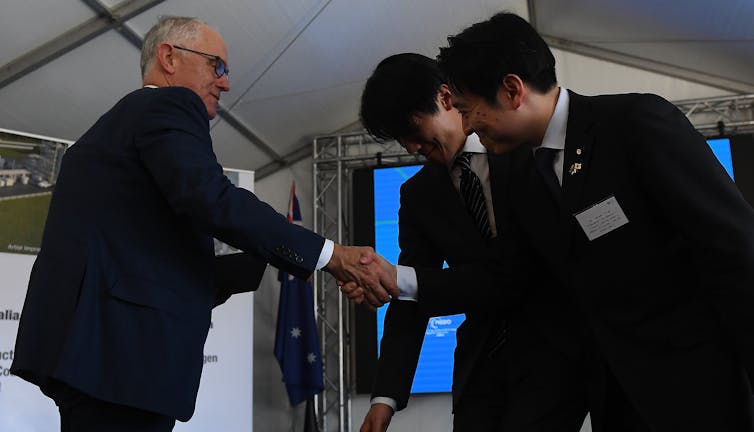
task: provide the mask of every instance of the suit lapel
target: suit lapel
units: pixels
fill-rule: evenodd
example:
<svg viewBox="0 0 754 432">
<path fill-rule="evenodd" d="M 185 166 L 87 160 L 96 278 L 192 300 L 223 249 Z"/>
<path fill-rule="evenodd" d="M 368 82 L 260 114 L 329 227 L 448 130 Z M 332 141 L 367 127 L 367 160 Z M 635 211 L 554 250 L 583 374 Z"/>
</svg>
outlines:
<svg viewBox="0 0 754 432">
<path fill-rule="evenodd" d="M 554 271 L 560 272 L 560 268 L 564 254 L 562 234 L 559 228 L 561 224 L 561 209 L 555 201 L 541 176 L 536 170 L 532 150 L 527 146 L 515 150 L 510 153 L 511 159 L 508 195 L 509 200 L 504 204 L 509 205 L 517 221 L 521 226 L 534 247 Z"/>
<path fill-rule="evenodd" d="M 595 139 L 592 128 L 594 120 L 589 108 L 582 96 L 570 93 L 569 115 L 568 120 L 564 153 L 564 167 L 562 187 L 564 199 L 563 203 L 565 213 L 571 215 L 582 210 L 584 185 L 589 173 L 589 166 L 593 150 Z"/>
<path fill-rule="evenodd" d="M 490 193 L 493 198 L 492 202 L 495 219 L 495 224 L 499 235 L 505 231 L 506 227 L 501 225 L 505 223 L 503 217 L 507 212 L 506 202 L 510 199 L 508 195 L 508 189 L 504 185 L 510 181 L 511 159 L 509 154 L 494 154 L 488 151 L 487 156 L 489 171 Z"/>
</svg>

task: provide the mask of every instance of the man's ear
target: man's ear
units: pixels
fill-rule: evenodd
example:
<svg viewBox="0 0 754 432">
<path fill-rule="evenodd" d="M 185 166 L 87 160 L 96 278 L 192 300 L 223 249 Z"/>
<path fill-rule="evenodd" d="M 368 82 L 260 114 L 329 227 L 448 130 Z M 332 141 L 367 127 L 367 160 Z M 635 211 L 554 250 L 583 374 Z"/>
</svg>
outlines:
<svg viewBox="0 0 754 432">
<path fill-rule="evenodd" d="M 522 103 L 524 95 L 526 91 L 525 85 L 519 76 L 515 74 L 508 74 L 503 79 L 500 87 L 498 91 L 498 102 L 503 103 L 504 101 L 507 105 L 511 105 L 513 109 L 517 109 Z"/>
<path fill-rule="evenodd" d="M 446 110 L 450 110 L 453 109 L 452 97 L 452 93 L 448 85 L 442 83 L 439 89 L 437 97 L 441 107 Z"/>
<path fill-rule="evenodd" d="M 157 54 L 156 52 L 157 59 L 161 67 L 165 73 L 171 74 L 175 74 L 174 53 L 173 47 L 169 44 L 165 43 L 161 43 L 157 48 Z"/>
</svg>

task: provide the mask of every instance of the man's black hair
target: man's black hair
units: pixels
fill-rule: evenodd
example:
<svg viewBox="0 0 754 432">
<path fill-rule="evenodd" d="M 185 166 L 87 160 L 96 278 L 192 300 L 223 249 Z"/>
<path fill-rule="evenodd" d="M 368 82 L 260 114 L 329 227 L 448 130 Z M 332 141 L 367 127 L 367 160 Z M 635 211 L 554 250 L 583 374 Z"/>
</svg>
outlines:
<svg viewBox="0 0 754 432">
<path fill-rule="evenodd" d="M 390 56 L 381 61 L 367 81 L 361 98 L 360 117 L 363 125 L 369 133 L 379 139 L 396 139 L 413 134 L 417 129 L 415 114 L 434 114 L 438 112 L 437 95 L 442 84 L 447 84 L 447 79 L 438 67 L 436 61 L 420 54 L 403 53 Z"/>
<path fill-rule="evenodd" d="M 555 59 L 548 45 L 531 25 L 522 18 L 512 13 L 502 12 L 483 22 L 477 23 L 467 28 L 457 35 L 448 37 L 448 47 L 441 48 L 438 57 L 439 66 L 447 75 L 453 90 L 460 93 L 469 92 L 482 97 L 492 104 L 497 104 L 496 95 L 504 77 L 509 74 L 518 75 L 524 82 L 540 92 L 547 92 L 556 84 Z"/>
</svg>

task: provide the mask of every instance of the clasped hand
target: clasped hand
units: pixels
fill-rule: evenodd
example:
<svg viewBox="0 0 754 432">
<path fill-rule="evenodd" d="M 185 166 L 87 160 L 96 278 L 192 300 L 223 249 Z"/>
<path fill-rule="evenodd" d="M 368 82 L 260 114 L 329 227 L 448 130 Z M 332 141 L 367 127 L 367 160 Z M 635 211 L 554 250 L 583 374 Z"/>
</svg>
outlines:
<svg viewBox="0 0 754 432">
<path fill-rule="evenodd" d="M 343 246 L 336 243 L 334 249 L 332 257 L 326 268 L 337 280 L 342 292 L 352 301 L 357 304 L 366 303 L 367 307 L 373 310 L 399 295 L 395 267 L 374 251 L 371 247 Z"/>
</svg>

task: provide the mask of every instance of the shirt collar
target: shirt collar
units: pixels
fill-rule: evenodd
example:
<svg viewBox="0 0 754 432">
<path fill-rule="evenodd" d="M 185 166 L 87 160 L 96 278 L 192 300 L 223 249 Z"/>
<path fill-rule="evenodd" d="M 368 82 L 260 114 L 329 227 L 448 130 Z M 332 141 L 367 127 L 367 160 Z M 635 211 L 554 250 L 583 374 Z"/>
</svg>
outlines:
<svg viewBox="0 0 754 432">
<path fill-rule="evenodd" d="M 142 87 L 147 88 L 158 88 L 158 86 L 149 84 L 150 85 L 145 85 Z"/>
<path fill-rule="evenodd" d="M 466 139 L 465 143 L 459 154 L 464 152 L 479 153 L 486 153 L 486 149 L 481 143 L 478 136 L 474 132 L 473 134 L 468 135 Z"/>
<path fill-rule="evenodd" d="M 541 147 L 563 150 L 565 146 L 566 131 L 568 118 L 569 100 L 569 96 L 568 92 L 565 88 L 560 87 L 558 99 L 553 113 L 548 125 L 542 142 Z"/>
</svg>

